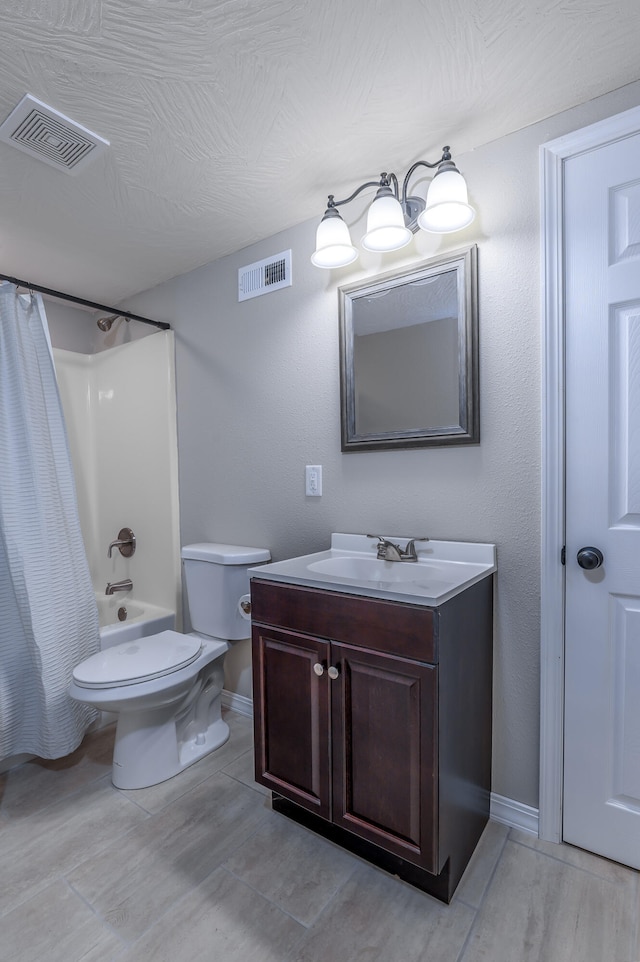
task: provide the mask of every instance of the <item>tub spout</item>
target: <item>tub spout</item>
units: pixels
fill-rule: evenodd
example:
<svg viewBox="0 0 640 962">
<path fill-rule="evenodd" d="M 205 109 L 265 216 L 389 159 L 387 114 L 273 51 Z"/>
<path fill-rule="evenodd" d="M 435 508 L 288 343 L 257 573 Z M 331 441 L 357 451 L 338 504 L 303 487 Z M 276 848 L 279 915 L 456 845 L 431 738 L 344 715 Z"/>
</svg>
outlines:
<svg viewBox="0 0 640 962">
<path fill-rule="evenodd" d="M 112 595 L 116 592 L 121 591 L 128 591 L 133 589 L 132 579 L 125 579 L 121 581 L 112 583 L 110 581 L 107 585 L 105 593 L 107 595 Z"/>
</svg>

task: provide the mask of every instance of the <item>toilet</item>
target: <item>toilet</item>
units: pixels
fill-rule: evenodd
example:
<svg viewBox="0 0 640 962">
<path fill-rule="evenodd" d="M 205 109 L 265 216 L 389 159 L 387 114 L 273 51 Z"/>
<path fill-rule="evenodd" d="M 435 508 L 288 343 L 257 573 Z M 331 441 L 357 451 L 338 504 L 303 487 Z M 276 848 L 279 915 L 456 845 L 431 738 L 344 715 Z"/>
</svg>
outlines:
<svg viewBox="0 0 640 962">
<path fill-rule="evenodd" d="M 226 742 L 230 731 L 221 714 L 221 696 L 224 680 L 223 660 L 231 642 L 250 636 L 249 622 L 239 602 L 249 590 L 249 567 L 270 561 L 270 552 L 266 549 L 211 543 L 186 545 L 181 552 L 192 631 L 184 634 L 169 630 L 106 649 L 88 658 L 75 668 L 69 693 L 73 699 L 118 715 L 111 780 L 118 789 L 134 789 L 148 787 L 169 779 Z"/>
</svg>

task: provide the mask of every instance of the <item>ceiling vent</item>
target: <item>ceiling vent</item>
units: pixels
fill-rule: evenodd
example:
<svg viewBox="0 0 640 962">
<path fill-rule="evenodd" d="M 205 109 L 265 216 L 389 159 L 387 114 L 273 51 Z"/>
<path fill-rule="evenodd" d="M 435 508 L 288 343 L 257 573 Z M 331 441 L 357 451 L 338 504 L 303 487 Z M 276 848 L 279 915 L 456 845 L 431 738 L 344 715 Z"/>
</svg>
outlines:
<svg viewBox="0 0 640 962">
<path fill-rule="evenodd" d="M 291 249 L 270 257 L 238 269 L 238 300 L 242 301 L 292 285 Z"/>
<path fill-rule="evenodd" d="M 0 127 L 0 140 L 52 166 L 71 174 L 76 174 L 108 147 L 110 143 L 27 93 Z"/>
</svg>

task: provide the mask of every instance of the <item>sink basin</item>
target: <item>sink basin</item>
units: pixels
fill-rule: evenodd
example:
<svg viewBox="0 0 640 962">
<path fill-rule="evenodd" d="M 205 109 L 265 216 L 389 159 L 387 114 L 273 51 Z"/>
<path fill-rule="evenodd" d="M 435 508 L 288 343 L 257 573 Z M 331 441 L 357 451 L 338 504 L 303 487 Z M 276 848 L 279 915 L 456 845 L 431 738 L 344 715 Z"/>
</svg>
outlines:
<svg viewBox="0 0 640 962">
<path fill-rule="evenodd" d="M 424 584 L 428 582 L 433 583 L 437 580 L 446 581 L 456 577 L 450 569 L 447 575 L 447 563 L 419 562 L 411 562 L 399 563 L 352 555 L 353 556 L 335 556 L 311 563 L 307 566 L 310 571 L 358 582 Z M 452 563 L 448 562 L 449 569 Z"/>
<path fill-rule="evenodd" d="M 393 562 L 376 559 L 377 543 L 363 535 L 333 534 L 330 550 L 257 567 L 250 570 L 251 576 L 350 593 L 428 605 L 440 604 L 496 570 L 494 545 L 471 543 L 434 541 L 420 542 L 417 562 Z M 409 538 L 389 537 L 388 540 L 405 545 Z"/>
</svg>

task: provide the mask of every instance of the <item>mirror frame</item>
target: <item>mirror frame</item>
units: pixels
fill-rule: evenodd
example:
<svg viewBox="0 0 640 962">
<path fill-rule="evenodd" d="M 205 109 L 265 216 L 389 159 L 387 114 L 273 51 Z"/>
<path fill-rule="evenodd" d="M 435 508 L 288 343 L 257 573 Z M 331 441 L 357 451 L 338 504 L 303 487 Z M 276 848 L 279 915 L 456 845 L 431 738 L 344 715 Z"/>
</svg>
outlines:
<svg viewBox="0 0 640 962">
<path fill-rule="evenodd" d="M 342 451 L 382 450 L 472 444 L 478 444 L 480 439 L 479 416 L 478 309 L 477 276 L 477 245 L 436 257 L 423 262 L 350 284 L 339 287 L 341 429 Z M 457 271 L 458 311 L 458 378 L 459 422 L 455 425 L 428 426 L 411 430 L 361 434 L 356 433 L 355 377 L 353 359 L 353 307 L 358 298 L 453 270 Z"/>
</svg>

